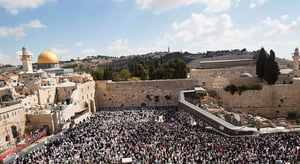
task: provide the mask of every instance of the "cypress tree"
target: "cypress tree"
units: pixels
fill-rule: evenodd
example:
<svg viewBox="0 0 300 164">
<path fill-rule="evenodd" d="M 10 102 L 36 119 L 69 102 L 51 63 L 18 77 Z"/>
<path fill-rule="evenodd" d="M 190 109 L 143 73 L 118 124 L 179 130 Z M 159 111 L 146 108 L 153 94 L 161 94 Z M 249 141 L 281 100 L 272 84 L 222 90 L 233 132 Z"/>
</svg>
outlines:
<svg viewBox="0 0 300 164">
<path fill-rule="evenodd" d="M 267 57 L 267 54 L 263 47 L 260 50 L 259 54 L 258 59 L 256 62 L 256 73 L 259 78 L 263 79 L 264 77 L 265 69 L 265 65 Z"/>
<path fill-rule="evenodd" d="M 280 72 L 277 62 L 275 60 L 275 54 L 273 50 L 270 50 L 270 56 L 267 58 L 264 70 L 264 78 L 267 82 L 270 85 L 275 84 L 275 83 L 278 79 L 278 74 L 279 76 Z"/>
</svg>

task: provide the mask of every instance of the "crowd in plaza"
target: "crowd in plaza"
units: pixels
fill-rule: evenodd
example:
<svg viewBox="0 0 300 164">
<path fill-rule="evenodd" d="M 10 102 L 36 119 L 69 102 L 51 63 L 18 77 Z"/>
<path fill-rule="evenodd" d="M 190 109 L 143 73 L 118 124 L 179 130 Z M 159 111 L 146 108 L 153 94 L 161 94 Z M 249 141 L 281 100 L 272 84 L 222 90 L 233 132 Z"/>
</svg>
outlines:
<svg viewBox="0 0 300 164">
<path fill-rule="evenodd" d="M 200 120 L 185 112 L 174 107 L 164 108 L 144 108 L 118 108 L 106 110 L 100 110 L 96 112 L 88 119 L 54 138 L 32 151 L 18 155 L 15 159 L 13 163 L 86 163 L 122 163 L 122 159 L 129 158 L 135 163 L 202 163 L 206 162 L 221 163 L 286 163 L 284 162 L 297 163 L 300 159 L 300 133 L 285 133 L 269 134 L 257 136 L 231 137 L 220 134 L 208 128 L 206 124 Z"/>
</svg>

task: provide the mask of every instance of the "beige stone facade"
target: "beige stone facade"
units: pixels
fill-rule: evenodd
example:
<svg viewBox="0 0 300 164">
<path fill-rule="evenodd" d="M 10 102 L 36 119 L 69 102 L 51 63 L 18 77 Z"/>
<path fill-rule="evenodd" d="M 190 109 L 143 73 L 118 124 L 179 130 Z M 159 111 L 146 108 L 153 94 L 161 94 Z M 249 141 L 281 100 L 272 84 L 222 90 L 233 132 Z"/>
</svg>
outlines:
<svg viewBox="0 0 300 164">
<path fill-rule="evenodd" d="M 160 106 L 177 105 L 177 95 L 179 91 L 192 89 L 197 84 L 195 80 L 189 79 L 176 79 L 172 80 L 154 80 L 148 81 L 126 82 L 122 82 L 100 81 L 96 81 L 96 97 L 97 107 L 106 107 L 135 106 L 139 106 L 143 105 L 150 106 Z"/>
<path fill-rule="evenodd" d="M 64 128 L 69 128 L 70 124 L 78 123 L 90 116 L 92 112 L 96 111 L 95 102 L 95 83 L 91 75 L 83 73 L 75 73 L 63 75 L 59 72 L 59 76 L 57 76 L 55 71 L 60 71 L 63 69 L 51 70 L 38 70 L 36 71 L 32 70 L 31 56 L 25 48 L 23 48 L 23 54 L 21 58 L 24 70 L 17 75 L 15 74 L 9 74 L 2 78 L 1 79 L 5 81 L 0 88 L 0 154 L 16 145 L 17 136 L 22 136 L 29 132 L 46 127 L 47 127 L 49 133 L 56 133 L 60 131 Z M 39 64 L 49 64 L 49 59 L 57 59 L 55 55 L 50 53 L 44 54 L 42 59 L 39 55 Z M 58 60 L 54 62 L 58 64 Z"/>
<path fill-rule="evenodd" d="M 25 75 L 29 83 L 20 82 L 21 85 L 17 87 L 11 87 L 7 86 L 0 88 L 0 95 L 3 100 L 0 105 L 0 153 L 15 146 L 17 140 L 12 131 L 16 131 L 19 136 L 21 136 L 28 132 L 47 127 L 49 133 L 54 133 L 58 132 L 64 128 L 68 128 L 71 123 L 78 123 L 90 116 L 92 112 L 96 111 L 95 102 L 95 83 L 90 75 L 87 74 L 62 76 L 58 77 L 54 76 L 55 77 L 47 76 L 49 77 L 36 78 L 34 73 L 31 73 L 32 77 L 28 77 L 29 73 Z M 69 79 L 71 79 L 75 82 L 70 82 Z M 36 81 L 33 84 L 32 81 Z"/>
<path fill-rule="evenodd" d="M 17 137 L 13 132 L 15 129 L 18 134 L 24 134 L 25 128 L 25 120 L 26 122 L 25 116 L 25 112 L 23 107 L 20 102 L 16 104 L 0 108 L 0 153 L 8 149 L 8 148 L 12 148 L 16 143 Z"/>
</svg>

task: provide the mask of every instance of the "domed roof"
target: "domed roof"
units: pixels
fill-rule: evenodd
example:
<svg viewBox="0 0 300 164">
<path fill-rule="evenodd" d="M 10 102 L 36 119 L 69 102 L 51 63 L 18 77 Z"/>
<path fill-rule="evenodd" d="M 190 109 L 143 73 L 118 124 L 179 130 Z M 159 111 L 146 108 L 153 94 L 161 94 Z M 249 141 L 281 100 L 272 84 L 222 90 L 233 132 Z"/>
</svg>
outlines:
<svg viewBox="0 0 300 164">
<path fill-rule="evenodd" d="M 243 73 L 239 76 L 242 77 L 251 77 L 253 76 L 249 73 Z"/>
<path fill-rule="evenodd" d="M 53 63 L 59 63 L 59 61 L 57 57 L 53 52 L 46 50 L 41 53 L 40 54 L 38 58 L 38 64 Z"/>
</svg>

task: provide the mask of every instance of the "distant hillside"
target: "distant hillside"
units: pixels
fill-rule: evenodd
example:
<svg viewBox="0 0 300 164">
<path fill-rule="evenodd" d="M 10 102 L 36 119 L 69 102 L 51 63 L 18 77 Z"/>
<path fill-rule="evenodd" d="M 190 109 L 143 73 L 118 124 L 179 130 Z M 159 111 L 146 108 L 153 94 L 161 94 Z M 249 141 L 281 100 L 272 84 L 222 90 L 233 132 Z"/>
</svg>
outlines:
<svg viewBox="0 0 300 164">
<path fill-rule="evenodd" d="M 172 53 L 164 52 L 153 52 L 145 54 L 139 55 L 135 55 L 116 57 L 111 57 L 102 55 L 94 56 L 89 56 L 83 59 L 77 60 L 72 59 L 69 61 L 60 61 L 60 66 L 63 68 L 72 68 L 76 71 L 86 69 L 92 69 L 103 68 L 109 65 L 113 64 L 118 67 L 126 67 L 138 62 L 143 59 L 147 59 L 148 60 L 153 59 L 158 60 L 167 61 L 172 58 L 179 57 L 183 58 L 187 63 L 189 68 L 198 68 L 200 61 L 222 60 L 237 59 L 256 59 L 257 53 L 259 51 L 250 51 L 250 52 L 245 49 L 240 50 L 236 49 L 234 50 L 229 50 L 209 51 L 202 53 L 178 52 L 170 52 Z M 21 67 L 17 66 L 6 65 L 2 64 L 0 67 L 0 73 L 7 72 L 19 72 Z M 275 58 L 281 69 L 288 68 L 292 68 L 293 62 L 289 60 L 279 58 Z M 34 68 L 36 68 L 38 64 L 34 63 Z"/>
<path fill-rule="evenodd" d="M 199 67 L 200 60 L 201 61 L 223 60 L 238 59 L 256 59 L 257 53 L 259 51 L 252 51 L 250 52 L 245 49 L 240 50 L 237 49 L 233 50 L 229 50 L 209 51 L 202 53 L 177 52 L 170 52 L 172 53 L 164 52 L 154 52 L 140 55 L 122 56 L 118 58 L 114 57 L 102 56 L 90 56 L 82 60 L 76 60 L 61 62 L 61 66 L 64 68 L 74 68 L 75 70 L 90 69 L 102 68 L 109 65 L 113 64 L 118 67 L 126 67 L 138 62 L 143 59 L 149 60 L 151 59 L 158 60 L 167 61 L 172 58 L 179 57 L 183 58 L 187 63 L 190 68 L 195 68 Z M 284 59 L 277 58 L 276 60 L 279 64 L 280 68 L 292 68 L 292 61 Z"/>
</svg>

